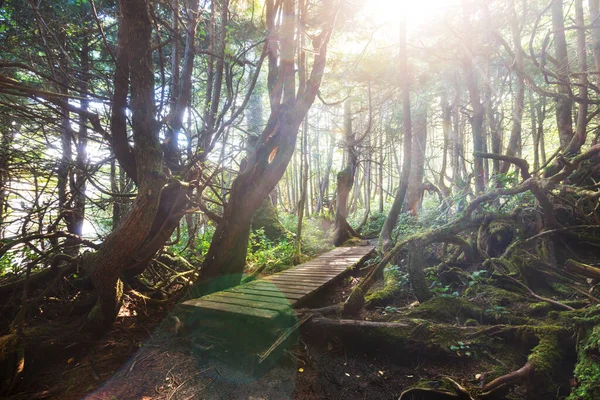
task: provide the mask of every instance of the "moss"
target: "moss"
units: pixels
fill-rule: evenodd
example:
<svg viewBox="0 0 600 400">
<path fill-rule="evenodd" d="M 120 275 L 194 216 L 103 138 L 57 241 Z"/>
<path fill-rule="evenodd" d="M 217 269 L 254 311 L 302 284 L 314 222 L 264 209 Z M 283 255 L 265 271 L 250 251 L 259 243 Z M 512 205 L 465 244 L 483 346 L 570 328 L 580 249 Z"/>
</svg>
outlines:
<svg viewBox="0 0 600 400">
<path fill-rule="evenodd" d="M 557 333 L 545 330 L 544 332 L 538 335 L 539 341 L 538 345 L 533 349 L 528 358 L 528 361 L 534 368 L 536 375 L 544 375 L 544 377 L 553 378 L 553 372 L 558 364 L 560 364 L 561 358 L 560 346 Z"/>
<path fill-rule="evenodd" d="M 351 237 L 351 238 L 344 242 L 341 246 L 342 247 L 349 247 L 362 246 L 364 245 L 366 241 L 360 238 L 356 237 Z"/>
<path fill-rule="evenodd" d="M 529 306 L 529 310 L 528 314 L 532 315 L 533 316 L 544 316 L 548 314 L 552 309 L 552 305 L 550 303 L 546 302 L 537 302 L 535 303 L 531 303 Z"/>
<path fill-rule="evenodd" d="M 455 322 L 458 320 L 463 322 L 470 318 L 481 321 L 484 316 L 483 309 L 468 300 L 463 298 L 443 297 L 436 297 L 420 305 L 408 314 L 409 317 L 434 319 L 443 322 Z"/>
<path fill-rule="evenodd" d="M 382 289 L 376 290 L 369 294 L 365 297 L 366 305 L 369 306 L 385 306 L 391 303 L 396 295 L 400 293 L 402 289 L 397 274 L 386 272 L 384 272 L 384 284 Z"/>
<path fill-rule="evenodd" d="M 461 327 L 448 324 L 439 324 L 420 319 L 402 319 L 402 322 L 407 324 L 407 327 L 395 328 L 382 327 L 370 330 L 366 339 L 371 345 L 384 343 L 389 347 L 410 353 L 420 353 L 427 352 L 428 355 L 453 358 L 460 357 L 451 347 L 456 346 L 461 341 L 466 344 L 470 345 L 472 350 L 477 345 L 473 342 L 470 342 L 464 335 L 470 332 Z M 487 338 L 482 337 L 481 340 L 485 341 Z"/>
<path fill-rule="evenodd" d="M 281 223 L 278 217 L 276 208 L 269 197 L 263 201 L 255 213 L 252 220 L 252 230 L 257 231 L 255 230 L 263 229 L 265 235 L 269 240 L 274 241 L 288 236 L 289 232 Z"/>
<path fill-rule="evenodd" d="M 505 306 L 522 302 L 528 299 L 525 296 L 511 291 L 488 284 L 477 283 L 471 286 L 464 292 L 467 297 L 474 297 L 482 294 L 490 305 L 496 305 Z"/>
<path fill-rule="evenodd" d="M 16 349 L 18 342 L 18 336 L 15 334 L 9 334 L 0 337 L 0 363 L 5 362 Z"/>
<path fill-rule="evenodd" d="M 479 326 L 479 324 L 476 319 L 470 318 L 466 320 L 464 325 L 467 326 Z"/>
<path fill-rule="evenodd" d="M 577 353 L 578 357 L 574 372 L 576 387 L 573 388 L 568 400 L 589 400 L 600 399 L 600 362 L 597 361 L 600 356 L 600 326 L 597 325 L 587 331 L 587 332 L 580 342 Z"/>
</svg>

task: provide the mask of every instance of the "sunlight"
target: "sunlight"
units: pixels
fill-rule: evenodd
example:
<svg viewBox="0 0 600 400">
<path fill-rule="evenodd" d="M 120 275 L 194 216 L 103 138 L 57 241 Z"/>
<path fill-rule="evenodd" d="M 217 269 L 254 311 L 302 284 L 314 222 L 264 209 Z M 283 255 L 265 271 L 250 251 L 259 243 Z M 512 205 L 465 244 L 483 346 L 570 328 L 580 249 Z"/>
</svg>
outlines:
<svg viewBox="0 0 600 400">
<path fill-rule="evenodd" d="M 432 17 L 458 4 L 461 0 L 424 0 L 420 1 L 406 0 L 365 0 L 364 12 L 380 24 L 394 24 L 399 22 L 402 15 L 406 15 L 409 30 L 419 27 L 428 23 Z"/>
</svg>

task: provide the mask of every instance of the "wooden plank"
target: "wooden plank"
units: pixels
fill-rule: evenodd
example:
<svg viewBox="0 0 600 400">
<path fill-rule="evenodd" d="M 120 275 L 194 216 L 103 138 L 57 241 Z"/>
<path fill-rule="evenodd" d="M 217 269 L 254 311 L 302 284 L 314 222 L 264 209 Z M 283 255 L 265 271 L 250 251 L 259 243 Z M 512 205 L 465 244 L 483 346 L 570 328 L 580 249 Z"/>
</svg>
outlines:
<svg viewBox="0 0 600 400">
<path fill-rule="evenodd" d="M 320 271 L 317 269 L 308 269 L 306 270 L 280 272 L 280 273 L 276 275 L 282 275 L 280 276 L 287 275 L 292 276 L 296 275 L 313 276 L 319 278 L 329 278 L 335 276 L 337 276 L 345 271 Z M 273 274 L 269 276 L 274 276 Z"/>
<path fill-rule="evenodd" d="M 307 279 L 311 279 L 317 281 L 326 281 L 335 277 L 341 274 L 340 272 L 335 272 L 324 274 L 326 273 L 319 273 L 312 271 L 303 271 L 299 272 L 291 271 L 287 273 L 281 273 L 269 276 L 264 278 L 266 281 L 283 277 L 288 278 Z"/>
<path fill-rule="evenodd" d="M 330 271 L 334 271 L 338 270 L 343 271 L 349 268 L 348 267 L 347 265 L 332 266 L 322 265 L 303 265 L 287 271 L 308 270 L 325 271 L 325 272 Z"/>
<path fill-rule="evenodd" d="M 301 317 L 293 326 L 288 329 L 281 335 L 278 338 L 265 353 L 263 353 L 259 359 L 258 363 L 260 364 L 266 360 L 273 351 L 275 351 L 291 334 L 312 317 L 312 314 L 308 314 Z"/>
<path fill-rule="evenodd" d="M 356 262 L 351 261 L 347 261 L 349 262 L 329 262 L 309 263 L 298 265 L 292 269 L 307 267 L 333 268 L 348 268 Z"/>
<path fill-rule="evenodd" d="M 348 268 L 350 265 L 347 263 L 334 264 L 332 263 L 311 263 L 309 264 L 302 264 L 291 269 L 293 269 L 310 267 L 313 268 Z"/>
<path fill-rule="evenodd" d="M 308 294 L 306 293 L 310 293 L 315 289 L 309 288 L 301 288 L 303 289 L 296 288 L 282 287 L 282 288 L 275 289 L 280 292 L 286 297 L 291 294 L 292 295 L 301 295 L 300 299 L 297 300 L 299 300 L 303 298 Z M 258 290 L 268 290 L 264 288 L 262 288 L 264 287 L 255 288 Z"/>
<path fill-rule="evenodd" d="M 327 269 L 309 268 L 300 268 L 289 272 L 294 273 L 299 272 L 306 273 L 310 273 L 333 274 L 338 275 L 348 270 L 346 269 L 348 268 L 337 268 L 333 269 L 331 268 Z"/>
<path fill-rule="evenodd" d="M 280 290 L 284 289 L 301 290 L 305 291 L 309 289 L 313 289 L 322 286 L 322 284 L 299 283 L 287 282 L 280 282 L 268 281 L 261 281 L 249 287 L 254 287 L 267 288 L 272 287 Z"/>
<path fill-rule="evenodd" d="M 288 284 L 287 283 L 293 284 L 297 283 L 303 285 L 309 284 L 313 284 L 324 285 L 332 279 L 330 278 L 320 279 L 316 278 L 306 277 L 301 278 L 292 276 L 279 276 L 271 278 L 265 280 L 269 282 Z"/>
<path fill-rule="evenodd" d="M 266 283 L 268 284 L 262 284 L 258 286 L 254 285 L 245 287 L 248 289 L 258 290 L 272 292 L 278 292 L 287 294 L 288 293 L 305 294 L 307 290 L 305 290 L 298 288 L 283 287 L 283 288 L 276 287 L 275 285 Z"/>
<path fill-rule="evenodd" d="M 218 292 L 209 296 L 203 297 L 203 301 L 204 300 L 221 303 L 238 305 L 251 308 L 270 310 L 276 311 L 280 313 L 285 313 L 290 311 L 291 307 L 288 305 L 279 304 L 270 302 L 254 301 L 249 299 L 239 298 L 235 298 L 224 295 L 220 295 Z"/>
<path fill-rule="evenodd" d="M 253 301 L 258 301 L 271 303 L 283 305 L 287 305 L 288 306 L 292 304 L 289 299 L 280 296 L 274 297 L 266 295 L 262 295 L 236 292 L 223 291 L 216 294 L 233 298 L 245 299 Z"/>
<path fill-rule="evenodd" d="M 202 299 L 197 299 L 189 300 L 181 304 L 190 307 L 196 307 L 199 309 L 203 309 L 220 313 L 234 314 L 235 315 L 271 320 L 278 317 L 279 313 L 275 311 L 262 309 L 253 308 L 230 304 L 207 301 L 201 298 Z"/>
<path fill-rule="evenodd" d="M 277 281 L 282 280 L 296 282 L 319 283 L 323 284 L 331 280 L 336 278 L 339 274 L 331 276 L 317 276 L 309 274 L 296 275 L 289 274 L 282 275 L 264 280 L 269 281 Z"/>
<path fill-rule="evenodd" d="M 311 288 L 321 286 L 326 282 L 320 281 L 322 282 L 307 282 L 291 281 L 287 280 L 283 281 L 277 279 L 264 280 L 258 281 L 257 285 L 265 284 L 269 285 L 273 285 L 276 287 L 299 287 L 297 288 L 304 287 Z"/>
<path fill-rule="evenodd" d="M 374 247 L 365 247 L 363 248 L 337 248 L 311 261 L 259 280 L 207 296 L 201 299 L 191 300 L 183 304 L 201 308 L 210 311 L 228 313 L 250 317 L 269 319 L 275 318 L 282 313 L 288 313 L 297 302 L 308 297 L 339 277 L 371 252 Z"/>
<path fill-rule="evenodd" d="M 290 303 L 294 303 L 298 300 L 304 297 L 304 293 L 287 293 L 284 295 L 280 290 L 274 291 L 263 291 L 258 289 L 254 289 L 243 287 L 239 287 L 235 288 L 229 289 L 224 292 L 234 293 L 247 294 L 252 294 L 280 299 L 286 299 L 290 301 Z"/>
<path fill-rule="evenodd" d="M 297 282 L 312 283 L 320 283 L 321 285 L 326 283 L 337 278 L 339 275 L 323 277 L 314 276 L 310 275 L 286 275 L 271 279 L 266 281 L 270 281 L 268 282 L 275 281 Z"/>
</svg>

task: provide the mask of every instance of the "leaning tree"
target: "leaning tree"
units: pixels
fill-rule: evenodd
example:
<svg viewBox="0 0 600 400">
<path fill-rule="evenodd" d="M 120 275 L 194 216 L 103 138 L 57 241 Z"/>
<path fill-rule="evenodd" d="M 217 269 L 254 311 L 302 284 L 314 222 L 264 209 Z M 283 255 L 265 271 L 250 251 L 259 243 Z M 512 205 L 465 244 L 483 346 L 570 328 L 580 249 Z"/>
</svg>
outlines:
<svg viewBox="0 0 600 400">
<path fill-rule="evenodd" d="M 268 60 L 268 85 L 270 108 L 268 121 L 255 146 L 232 185 L 228 200 L 224 205 L 223 215 L 215 231 L 211 245 L 204 261 L 200 280 L 196 285 L 197 293 L 203 293 L 235 285 L 240 282 L 245 264 L 252 217 L 255 211 L 274 188 L 283 175 L 293 155 L 300 126 L 316 97 L 325 69 L 328 46 L 339 10 L 339 4 L 333 0 L 316 3 L 300 0 L 266 1 L 266 17 L 269 34 L 265 49 Z M 312 49 L 308 49 L 298 46 L 300 36 L 311 38 Z"/>
</svg>

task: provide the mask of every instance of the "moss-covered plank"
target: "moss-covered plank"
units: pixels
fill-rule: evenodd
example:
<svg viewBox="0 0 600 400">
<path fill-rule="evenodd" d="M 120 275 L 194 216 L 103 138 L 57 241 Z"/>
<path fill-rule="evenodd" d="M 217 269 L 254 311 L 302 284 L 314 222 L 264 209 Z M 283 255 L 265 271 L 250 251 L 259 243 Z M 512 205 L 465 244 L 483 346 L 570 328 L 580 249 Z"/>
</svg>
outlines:
<svg viewBox="0 0 600 400">
<path fill-rule="evenodd" d="M 254 308 L 231 304 L 222 303 L 205 300 L 201 298 L 202 299 L 193 299 L 182 303 L 183 306 L 189 308 L 194 308 L 195 311 L 200 311 L 204 310 L 211 313 L 224 313 L 247 317 L 258 318 L 268 320 L 273 320 L 279 316 L 279 312 L 271 310 Z"/>
<path fill-rule="evenodd" d="M 248 298 L 236 298 L 225 295 L 218 293 L 216 293 L 211 295 L 203 297 L 203 300 L 227 304 L 231 304 L 238 305 L 246 307 L 276 311 L 280 313 L 286 313 L 290 312 L 291 308 L 289 305 L 279 304 L 270 302 L 258 301 L 252 300 Z"/>
</svg>

